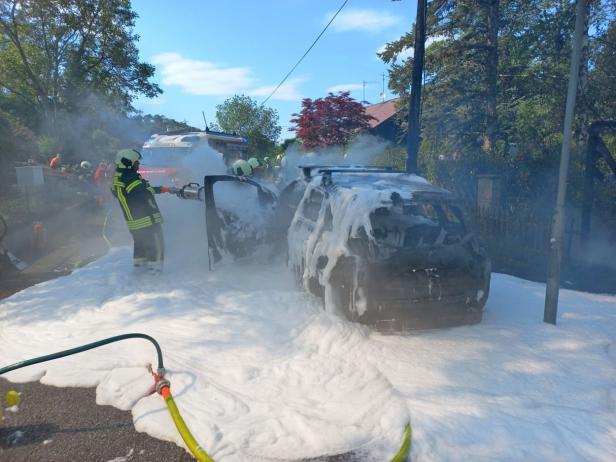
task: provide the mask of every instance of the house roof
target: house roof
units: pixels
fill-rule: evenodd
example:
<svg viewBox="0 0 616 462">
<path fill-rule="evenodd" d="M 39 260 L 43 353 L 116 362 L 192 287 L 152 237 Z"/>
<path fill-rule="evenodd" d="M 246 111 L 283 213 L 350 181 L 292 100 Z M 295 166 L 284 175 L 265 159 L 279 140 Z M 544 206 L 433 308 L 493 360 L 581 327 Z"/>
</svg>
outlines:
<svg viewBox="0 0 616 462">
<path fill-rule="evenodd" d="M 375 118 L 369 121 L 370 128 L 374 128 L 376 127 L 390 118 L 398 111 L 395 106 L 400 98 L 396 98 L 391 100 L 371 105 L 365 107 L 366 114 L 370 115 Z"/>
</svg>

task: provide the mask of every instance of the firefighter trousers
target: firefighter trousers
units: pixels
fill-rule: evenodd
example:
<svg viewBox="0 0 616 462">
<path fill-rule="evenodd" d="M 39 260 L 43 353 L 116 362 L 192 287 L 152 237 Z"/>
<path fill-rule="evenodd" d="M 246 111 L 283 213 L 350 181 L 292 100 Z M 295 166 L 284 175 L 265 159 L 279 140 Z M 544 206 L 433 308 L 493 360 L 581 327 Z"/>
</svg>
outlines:
<svg viewBox="0 0 616 462">
<path fill-rule="evenodd" d="M 134 250 L 133 255 L 134 265 L 138 267 L 145 266 L 161 269 L 164 258 L 164 243 L 162 227 L 158 222 L 152 225 L 141 229 L 131 231 L 134 243 Z"/>
</svg>

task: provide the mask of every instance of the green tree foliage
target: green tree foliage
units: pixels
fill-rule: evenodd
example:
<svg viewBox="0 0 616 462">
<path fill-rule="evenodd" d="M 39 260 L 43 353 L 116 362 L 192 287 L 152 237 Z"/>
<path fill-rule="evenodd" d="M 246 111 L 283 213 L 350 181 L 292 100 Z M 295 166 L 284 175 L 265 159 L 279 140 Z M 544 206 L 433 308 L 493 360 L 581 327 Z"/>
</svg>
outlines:
<svg viewBox="0 0 616 462">
<path fill-rule="evenodd" d="M 199 129 L 184 122 L 179 122 L 173 119 L 168 118 L 162 115 L 153 115 L 149 114 L 143 115 L 139 114 L 131 117 L 131 121 L 139 125 L 140 131 L 143 131 L 148 137 L 154 133 L 161 134 L 168 131 L 182 130 L 193 131 L 199 131 Z"/>
<path fill-rule="evenodd" d="M 88 95 L 95 94 L 109 104 L 125 110 L 131 109 L 131 102 L 138 93 L 152 98 L 161 93 L 160 87 L 150 81 L 154 71 L 153 66 L 140 61 L 136 44 L 138 36 L 132 31 L 136 14 L 131 8 L 130 0 L 39 0 L 33 1 L 3 0 L 0 4 L 0 88 L 5 93 L 22 99 L 39 107 L 45 120 L 54 122 L 59 111 L 83 110 Z"/>
<path fill-rule="evenodd" d="M 275 154 L 276 144 L 281 132 L 278 113 L 274 109 L 258 105 L 256 101 L 246 95 L 236 95 L 228 99 L 224 103 L 217 106 L 216 116 L 218 124 L 223 131 L 239 135 L 248 139 L 248 151 L 249 155 L 261 158 Z"/>
<path fill-rule="evenodd" d="M 556 0 L 435 0 L 429 3 L 428 37 L 432 39 L 426 50 L 425 81 L 422 115 L 422 141 L 419 159 L 424 171 L 432 180 L 469 194 L 473 193 L 475 175 L 481 173 L 503 173 L 506 177 L 510 202 L 553 202 L 558 167 L 576 2 Z M 584 131 L 586 126 L 596 120 L 616 119 L 616 51 L 615 5 L 607 0 L 590 0 L 588 28 L 589 39 L 580 71 L 581 82 L 576 111 L 575 138 L 571 176 L 571 199 L 579 200 L 585 140 Z M 390 65 L 390 88 L 401 96 L 399 117 L 404 127 L 408 103 L 412 58 L 400 62 L 398 57 L 402 51 L 413 46 L 414 36 L 411 32 L 386 46 L 380 57 Z"/>
<path fill-rule="evenodd" d="M 118 146 L 139 147 L 151 133 L 186 126 L 160 116 L 145 117 L 135 116 L 132 102 L 137 96 L 154 97 L 161 93 L 160 87 L 151 82 L 155 67 L 139 60 L 137 45 L 138 37 L 133 31 L 136 14 L 131 8 L 130 0 L 0 0 L 0 109 L 10 119 L 12 130 L 0 132 L 0 143 L 11 155 L 2 153 L 5 163 L 18 159 L 37 158 L 44 161 L 59 151 L 68 162 L 86 159 L 93 161 L 111 157 Z M 23 135 L 22 139 L 38 138 L 27 144 L 29 150 L 5 147 L 14 146 L 15 130 L 27 128 L 29 132 Z"/>
</svg>

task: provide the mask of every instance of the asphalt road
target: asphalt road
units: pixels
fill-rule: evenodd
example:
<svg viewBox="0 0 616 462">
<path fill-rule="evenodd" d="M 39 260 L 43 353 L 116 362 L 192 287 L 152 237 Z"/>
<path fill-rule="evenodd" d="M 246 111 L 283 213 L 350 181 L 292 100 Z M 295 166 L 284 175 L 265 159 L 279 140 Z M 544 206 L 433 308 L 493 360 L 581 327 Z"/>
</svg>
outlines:
<svg viewBox="0 0 616 462">
<path fill-rule="evenodd" d="M 130 412 L 121 411 L 110 406 L 98 406 L 95 401 L 95 390 L 91 388 L 59 388 L 35 383 L 15 384 L 0 378 L 0 388 L 3 396 L 10 388 L 22 393 L 23 400 L 17 412 L 4 411 L 4 420 L 0 425 L 0 462 L 34 462 L 38 461 L 65 462 L 88 462 L 187 461 L 194 460 L 186 451 L 175 444 L 159 440 L 135 431 Z"/>
</svg>

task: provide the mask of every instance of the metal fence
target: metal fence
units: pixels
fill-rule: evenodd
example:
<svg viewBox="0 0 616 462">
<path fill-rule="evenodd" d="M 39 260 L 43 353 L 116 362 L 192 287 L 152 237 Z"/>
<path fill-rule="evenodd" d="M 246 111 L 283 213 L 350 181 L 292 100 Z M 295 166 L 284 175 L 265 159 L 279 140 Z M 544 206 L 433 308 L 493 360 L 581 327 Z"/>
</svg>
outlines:
<svg viewBox="0 0 616 462">
<path fill-rule="evenodd" d="M 494 271 L 542 282 L 546 279 L 551 231 L 551 215 L 530 210 L 509 210 L 502 208 L 483 208 L 475 206 L 469 207 L 479 234 L 487 245 Z M 600 292 L 614 292 L 616 288 L 616 267 L 610 262 L 600 263 L 585 258 L 585 242 L 573 217 L 570 217 L 566 224 L 563 245 L 561 284 L 567 287 Z"/>
<path fill-rule="evenodd" d="M 549 245 L 551 220 L 547 216 L 529 210 L 519 211 L 514 211 L 501 208 L 484 208 L 475 206 L 470 208 L 478 231 L 487 245 L 489 253 L 491 257 L 494 270 L 532 279 L 540 280 L 545 277 L 546 265 Z"/>
</svg>

